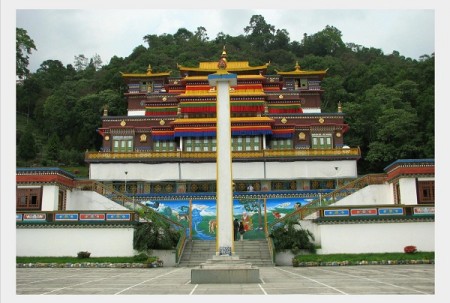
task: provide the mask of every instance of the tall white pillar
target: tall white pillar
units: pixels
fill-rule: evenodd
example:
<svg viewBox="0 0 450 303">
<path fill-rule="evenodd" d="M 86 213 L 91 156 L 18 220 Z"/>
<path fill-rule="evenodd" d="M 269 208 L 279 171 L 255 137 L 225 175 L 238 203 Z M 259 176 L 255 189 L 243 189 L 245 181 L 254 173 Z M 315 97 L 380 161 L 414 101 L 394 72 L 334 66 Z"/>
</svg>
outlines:
<svg viewBox="0 0 450 303">
<path fill-rule="evenodd" d="M 216 255 L 232 255 L 234 237 L 233 222 L 233 189 L 232 185 L 233 181 L 232 168 L 231 135 L 230 100 L 230 95 L 229 91 L 230 87 L 237 85 L 237 75 L 228 73 L 224 71 L 219 72 L 208 76 L 209 85 L 216 87 L 217 96 L 216 109 L 217 116 L 216 137 L 217 146 L 216 163 L 217 216 Z"/>
</svg>

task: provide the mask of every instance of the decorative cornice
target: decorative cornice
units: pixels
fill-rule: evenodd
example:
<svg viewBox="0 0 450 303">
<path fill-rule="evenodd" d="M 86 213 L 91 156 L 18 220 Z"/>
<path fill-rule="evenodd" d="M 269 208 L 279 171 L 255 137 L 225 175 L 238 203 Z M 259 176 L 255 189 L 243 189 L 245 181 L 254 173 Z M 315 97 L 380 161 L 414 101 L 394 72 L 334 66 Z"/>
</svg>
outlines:
<svg viewBox="0 0 450 303">
<path fill-rule="evenodd" d="M 325 225 L 348 224 L 359 224 L 382 223 L 394 223 L 417 222 L 435 222 L 434 215 L 422 215 L 420 216 L 402 216 L 400 217 L 396 216 L 386 217 L 388 216 L 378 217 L 356 217 L 358 218 L 352 217 L 347 217 L 323 218 L 323 217 L 316 219 L 312 220 L 319 225 Z"/>
<path fill-rule="evenodd" d="M 391 183 L 398 179 L 402 177 L 406 177 L 413 178 L 421 176 L 429 176 L 434 177 L 435 173 L 435 168 L 434 159 L 402 159 L 396 161 L 389 165 L 384 169 L 387 175 L 387 181 Z"/>
<path fill-rule="evenodd" d="M 280 193 L 278 192 L 255 192 L 251 193 L 245 192 L 234 192 L 233 199 L 253 199 L 276 198 L 316 198 L 319 192 L 319 191 L 315 190 L 306 190 L 304 191 L 296 191 Z M 136 195 L 136 199 L 149 200 L 147 199 L 168 200 L 178 200 L 176 199 L 185 200 L 193 199 L 198 200 L 205 200 L 216 199 L 215 193 L 190 193 L 162 194 L 154 194 L 151 193 L 147 194 L 142 194 Z M 323 194 L 329 192 L 329 190 L 323 190 L 319 193 Z"/>
<path fill-rule="evenodd" d="M 132 221 L 128 222 L 113 223 L 109 222 L 103 223 L 105 222 L 81 223 L 74 223 L 64 222 L 60 223 L 50 222 L 28 223 L 16 222 L 16 228 L 21 229 L 48 229 L 69 228 L 73 229 L 86 228 L 130 228 L 130 225 L 135 225 L 137 222 Z"/>
<path fill-rule="evenodd" d="M 67 188 L 73 188 L 75 176 L 68 172 L 57 168 L 52 167 L 50 168 L 16 168 L 16 183 L 19 185 L 52 185 L 61 186 Z"/>
</svg>

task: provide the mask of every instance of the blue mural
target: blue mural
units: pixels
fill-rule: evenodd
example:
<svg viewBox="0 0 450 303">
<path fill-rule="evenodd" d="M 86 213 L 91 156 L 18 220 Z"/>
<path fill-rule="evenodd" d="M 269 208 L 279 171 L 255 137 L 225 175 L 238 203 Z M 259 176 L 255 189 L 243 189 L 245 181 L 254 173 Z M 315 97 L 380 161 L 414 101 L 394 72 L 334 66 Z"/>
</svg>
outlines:
<svg viewBox="0 0 450 303">
<path fill-rule="evenodd" d="M 215 240 L 217 224 L 216 217 L 217 211 L 215 199 L 193 199 L 190 206 L 189 200 L 175 200 L 143 201 L 143 203 L 169 218 L 182 224 L 187 230 L 187 237 L 192 237 L 192 239 L 209 240 Z M 287 214 L 308 203 L 314 199 L 312 198 L 238 198 L 233 200 L 233 216 L 244 223 L 245 235 L 245 239 L 260 239 L 265 237 L 265 227 L 273 222 L 282 218 Z"/>
</svg>

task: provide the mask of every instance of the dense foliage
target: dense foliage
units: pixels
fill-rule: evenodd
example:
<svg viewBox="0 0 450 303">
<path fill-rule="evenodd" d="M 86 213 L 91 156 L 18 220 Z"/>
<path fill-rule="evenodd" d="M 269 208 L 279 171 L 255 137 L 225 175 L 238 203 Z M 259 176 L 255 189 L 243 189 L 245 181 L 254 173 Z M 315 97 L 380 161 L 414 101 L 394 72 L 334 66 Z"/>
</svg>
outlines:
<svg viewBox="0 0 450 303">
<path fill-rule="evenodd" d="M 146 252 L 150 251 L 154 249 L 175 249 L 181 236 L 180 232 L 170 228 L 169 224 L 161 220 L 154 220 L 153 222 L 147 223 L 138 223 L 135 228 L 133 242 L 133 248 L 140 252 Z"/>
<path fill-rule="evenodd" d="M 302 249 L 307 250 L 312 253 L 315 253 L 316 249 L 314 243 L 315 238 L 313 234 L 308 230 L 301 227 L 299 221 L 295 220 L 287 220 L 283 223 L 276 224 L 271 232 L 270 231 L 269 237 L 272 238 L 275 249 L 278 252 L 286 250 L 290 250 L 292 253 L 297 254 Z"/>
<path fill-rule="evenodd" d="M 84 150 L 99 150 L 101 140 L 95 129 L 101 126 L 102 109 L 107 105 L 110 115 L 126 115 L 127 105 L 123 96 L 125 89 L 120 72 L 134 73 L 145 72 L 150 63 L 154 72 L 173 71 L 171 76 L 177 76 L 176 63 L 196 67 L 199 61 L 217 61 L 225 44 L 229 61 L 237 60 L 248 61 L 252 65 L 259 65 L 269 62 L 268 74 L 293 70 L 297 60 L 304 70 L 329 70 L 322 84 L 325 91 L 322 112 L 337 112 L 337 103 L 341 101 L 350 129 L 346 134 L 345 141 L 348 146 L 361 148 L 362 156 L 358 166 L 359 174 L 382 171 L 387 164 L 402 158 L 434 158 L 434 79 L 435 61 L 434 54 L 425 54 L 418 60 L 403 57 L 396 51 L 386 56 L 380 49 L 342 42 L 342 33 L 332 25 L 312 35 L 304 35 L 302 41 L 291 41 L 287 31 L 266 23 L 262 15 L 253 15 L 240 36 L 231 36 L 221 32 L 211 41 L 204 27 L 200 27 L 193 33 L 182 27 L 175 34 L 147 35 L 143 38 L 145 45 L 136 46 L 127 58 L 112 57 L 109 63 L 102 66 L 102 59 L 97 55 L 90 59 L 81 54 L 74 56 L 74 64 L 63 65 L 59 60 L 46 60 L 34 74 L 27 71 L 28 55 L 36 46 L 25 30 L 17 28 L 17 76 L 24 80 L 17 86 L 17 165 L 84 165 Z"/>
</svg>

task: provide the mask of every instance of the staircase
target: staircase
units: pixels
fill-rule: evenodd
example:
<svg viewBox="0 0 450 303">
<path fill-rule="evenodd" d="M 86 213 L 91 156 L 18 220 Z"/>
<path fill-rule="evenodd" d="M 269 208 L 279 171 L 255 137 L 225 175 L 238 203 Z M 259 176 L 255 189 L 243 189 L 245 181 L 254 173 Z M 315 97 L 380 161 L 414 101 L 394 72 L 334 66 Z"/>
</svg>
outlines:
<svg viewBox="0 0 450 303">
<path fill-rule="evenodd" d="M 275 266 L 272 261 L 267 241 L 263 239 L 264 240 L 247 240 L 234 242 L 235 248 L 235 254 L 238 255 L 240 260 L 250 263 L 255 266 L 260 267 L 271 266 Z M 185 247 L 180 260 L 179 267 L 196 267 L 210 259 L 216 254 L 216 241 L 194 240 L 187 240 Z"/>
</svg>

